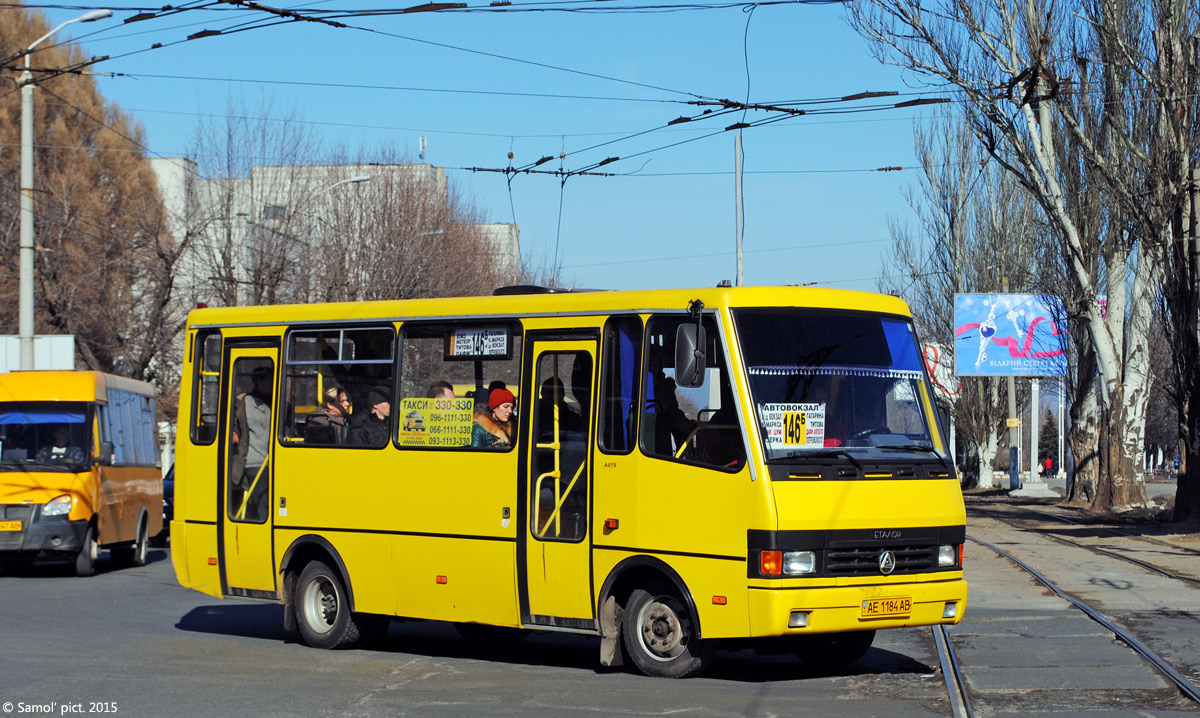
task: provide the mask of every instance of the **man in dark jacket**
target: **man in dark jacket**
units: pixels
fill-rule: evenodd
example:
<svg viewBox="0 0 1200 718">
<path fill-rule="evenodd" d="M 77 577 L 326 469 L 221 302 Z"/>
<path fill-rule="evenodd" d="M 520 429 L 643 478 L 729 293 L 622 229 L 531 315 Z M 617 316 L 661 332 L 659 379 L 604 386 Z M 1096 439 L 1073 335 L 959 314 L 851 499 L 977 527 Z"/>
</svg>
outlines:
<svg viewBox="0 0 1200 718">
<path fill-rule="evenodd" d="M 334 386 L 323 393 L 323 405 L 305 419 L 304 441 L 309 444 L 342 444 L 348 431 L 346 416 L 349 404 L 345 391 Z"/>
<path fill-rule="evenodd" d="M 375 386 L 368 394 L 366 411 L 356 412 L 352 421 L 347 439 L 347 443 L 354 445 L 379 447 L 387 444 L 389 439 L 388 419 L 390 415 L 390 388 L 383 386 Z"/>
</svg>

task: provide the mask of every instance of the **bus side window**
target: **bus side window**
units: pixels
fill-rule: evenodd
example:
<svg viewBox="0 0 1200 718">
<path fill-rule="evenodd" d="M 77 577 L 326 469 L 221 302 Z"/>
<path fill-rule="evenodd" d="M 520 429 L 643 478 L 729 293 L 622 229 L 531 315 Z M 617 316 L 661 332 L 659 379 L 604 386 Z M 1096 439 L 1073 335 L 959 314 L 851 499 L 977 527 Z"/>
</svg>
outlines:
<svg viewBox="0 0 1200 718">
<path fill-rule="evenodd" d="M 745 446 L 718 327 L 713 316 L 704 316 L 703 323 L 708 341 L 703 385 L 693 388 L 678 387 L 674 379 L 674 350 L 676 327 L 691 318 L 679 315 L 652 317 L 647 326 L 645 374 L 646 398 L 643 407 L 641 437 L 642 450 L 649 456 L 737 471 L 745 464 Z"/>
<path fill-rule="evenodd" d="M 483 324 L 476 322 L 405 323 L 401 329 L 400 352 L 399 401 L 393 412 L 399 416 L 397 442 L 403 448 L 440 448 L 506 451 L 515 446 L 517 421 L 521 407 L 520 398 L 515 396 L 519 386 L 522 337 L 519 324 L 509 321 L 494 321 Z M 490 391 L 502 388 L 513 394 L 511 417 L 506 425 L 497 424 L 488 404 Z M 472 332 L 486 334 L 499 344 L 480 351 L 453 349 L 455 336 Z M 444 384 L 450 384 L 453 396 L 445 396 Z"/>
<path fill-rule="evenodd" d="M 602 365 L 602 380 L 599 425 L 599 447 L 607 453 L 626 454 L 631 452 L 636 442 L 636 435 L 640 381 L 639 371 L 642 346 L 642 320 L 636 316 L 612 317 L 605 326 Z"/>
<path fill-rule="evenodd" d="M 221 365 L 222 339 L 219 333 L 212 332 L 197 335 L 195 342 L 193 397 L 191 423 L 191 435 L 193 443 L 199 445 L 211 444 L 216 439 L 219 402 L 219 384 Z"/>
<path fill-rule="evenodd" d="M 348 445 L 378 448 L 386 445 L 392 412 L 383 409 L 378 399 L 385 399 L 390 410 L 394 384 L 395 332 L 390 325 L 356 328 L 301 329 L 289 332 L 286 344 L 280 441 L 287 445 L 320 446 Z"/>
</svg>

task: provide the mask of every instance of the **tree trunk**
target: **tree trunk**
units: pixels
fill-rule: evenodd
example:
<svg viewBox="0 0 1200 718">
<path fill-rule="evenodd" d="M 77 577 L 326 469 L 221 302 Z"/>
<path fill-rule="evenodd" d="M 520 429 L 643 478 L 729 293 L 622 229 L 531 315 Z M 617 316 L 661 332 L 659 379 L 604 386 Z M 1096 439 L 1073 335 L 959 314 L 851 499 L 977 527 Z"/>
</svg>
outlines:
<svg viewBox="0 0 1200 718">
<path fill-rule="evenodd" d="M 987 435 L 985 445 L 981 447 L 980 453 L 978 487 L 988 489 L 995 487 L 993 463 L 998 447 L 998 435 L 996 431 L 990 431 Z"/>
<path fill-rule="evenodd" d="M 1181 460 L 1180 472 L 1177 478 L 1177 487 L 1172 520 L 1176 522 L 1193 522 L 1200 521 L 1200 401 L 1195 399 L 1200 396 L 1200 372 L 1191 378 L 1185 418 L 1186 430 L 1183 443 L 1184 451 Z"/>
<path fill-rule="evenodd" d="M 1099 466 L 1101 462 L 1099 420 L 1093 392 L 1088 390 L 1085 398 L 1072 406 L 1071 427 L 1066 438 L 1070 444 L 1073 461 L 1072 472 L 1074 479 L 1071 483 L 1066 502 L 1073 505 L 1091 506 L 1096 497 L 1099 481 Z"/>
</svg>

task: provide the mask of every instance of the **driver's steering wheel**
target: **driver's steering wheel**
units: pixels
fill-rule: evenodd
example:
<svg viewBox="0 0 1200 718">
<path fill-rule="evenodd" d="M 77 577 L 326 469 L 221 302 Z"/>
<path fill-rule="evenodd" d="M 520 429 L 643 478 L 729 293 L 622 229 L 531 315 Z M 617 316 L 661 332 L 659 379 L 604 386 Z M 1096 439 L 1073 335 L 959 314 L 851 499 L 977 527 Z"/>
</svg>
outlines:
<svg viewBox="0 0 1200 718">
<path fill-rule="evenodd" d="M 892 434 L 891 430 L 885 426 L 878 426 L 862 430 L 848 437 L 847 441 L 861 440 L 875 434 Z"/>
</svg>

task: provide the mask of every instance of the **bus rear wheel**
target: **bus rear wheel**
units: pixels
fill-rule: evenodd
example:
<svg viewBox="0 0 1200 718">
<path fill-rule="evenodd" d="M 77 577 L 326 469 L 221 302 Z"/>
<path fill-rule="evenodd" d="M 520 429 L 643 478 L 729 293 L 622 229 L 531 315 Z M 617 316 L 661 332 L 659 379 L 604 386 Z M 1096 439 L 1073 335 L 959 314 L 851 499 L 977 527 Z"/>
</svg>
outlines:
<svg viewBox="0 0 1200 718">
<path fill-rule="evenodd" d="M 807 664 L 816 668 L 839 669 L 847 666 L 862 658 L 871 647 L 875 634 L 875 630 L 869 630 L 801 636 L 795 652 L 798 657 Z"/>
<path fill-rule="evenodd" d="M 312 561 L 302 570 L 297 586 L 297 599 L 295 605 L 297 624 L 306 643 L 312 647 L 326 649 L 340 649 L 356 647 L 386 632 L 386 624 L 381 617 L 352 613 L 342 580 L 339 574 L 322 561 Z"/>
<path fill-rule="evenodd" d="M 110 549 L 110 555 L 119 563 L 126 566 L 140 567 L 146 565 L 147 555 L 147 546 L 148 540 L 146 519 L 142 519 L 139 523 L 137 536 L 131 546 Z"/>
<path fill-rule="evenodd" d="M 715 653 L 716 642 L 699 640 L 695 619 L 682 600 L 669 591 L 635 589 L 630 596 L 624 611 L 622 631 L 624 644 L 630 657 L 639 670 L 651 677 L 682 678 L 698 674 L 706 668 Z"/>
</svg>

